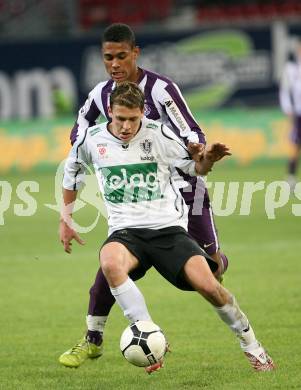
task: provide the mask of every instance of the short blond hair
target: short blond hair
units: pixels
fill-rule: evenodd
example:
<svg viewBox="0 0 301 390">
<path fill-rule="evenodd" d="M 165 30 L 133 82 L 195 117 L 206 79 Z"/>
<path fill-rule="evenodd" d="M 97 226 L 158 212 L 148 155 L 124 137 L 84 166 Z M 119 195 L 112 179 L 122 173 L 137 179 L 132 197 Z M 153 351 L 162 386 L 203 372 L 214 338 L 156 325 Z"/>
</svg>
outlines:
<svg viewBox="0 0 301 390">
<path fill-rule="evenodd" d="M 144 94 L 137 84 L 130 82 L 123 82 L 116 86 L 116 87 L 112 92 L 110 96 L 110 107 L 112 111 L 113 106 L 116 105 L 124 106 L 131 109 L 134 108 L 139 108 L 142 112 L 144 109 L 144 98 L 145 100 Z"/>
</svg>

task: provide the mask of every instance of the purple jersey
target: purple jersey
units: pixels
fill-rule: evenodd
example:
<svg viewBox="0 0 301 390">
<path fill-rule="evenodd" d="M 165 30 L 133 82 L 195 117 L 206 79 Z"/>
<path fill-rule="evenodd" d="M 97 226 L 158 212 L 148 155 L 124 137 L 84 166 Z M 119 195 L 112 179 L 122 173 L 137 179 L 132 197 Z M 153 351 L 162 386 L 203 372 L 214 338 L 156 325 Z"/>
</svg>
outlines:
<svg viewBox="0 0 301 390">
<path fill-rule="evenodd" d="M 144 69 L 140 69 L 142 73 L 138 81 L 139 86 L 145 94 L 145 116 L 150 119 L 154 120 L 158 120 L 166 125 L 170 128 L 181 138 L 186 142 L 188 141 L 205 143 L 205 138 L 204 134 L 195 120 L 184 99 L 177 85 L 167 78 Z M 70 135 L 71 143 L 74 143 L 78 135 L 88 127 L 95 125 L 98 117 L 102 116 L 108 120 L 111 120 L 108 114 L 109 98 L 110 94 L 116 83 L 112 79 L 99 83 L 90 93 L 84 105 L 79 111 L 79 115 Z"/>
</svg>

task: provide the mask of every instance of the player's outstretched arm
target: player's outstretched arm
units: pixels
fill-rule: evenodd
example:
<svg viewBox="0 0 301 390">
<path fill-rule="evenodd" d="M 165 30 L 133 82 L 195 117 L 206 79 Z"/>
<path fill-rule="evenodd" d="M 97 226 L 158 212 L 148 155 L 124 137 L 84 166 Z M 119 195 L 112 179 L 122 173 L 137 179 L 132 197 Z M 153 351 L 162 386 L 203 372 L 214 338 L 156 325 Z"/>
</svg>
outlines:
<svg viewBox="0 0 301 390">
<path fill-rule="evenodd" d="M 63 204 L 60 221 L 59 230 L 59 236 L 60 240 L 64 247 L 65 252 L 71 253 L 72 249 L 72 240 L 75 239 L 79 244 L 84 245 L 84 241 L 80 237 L 76 231 L 72 227 L 72 213 L 74 205 L 77 195 L 77 191 L 68 190 L 63 188 Z"/>
<path fill-rule="evenodd" d="M 211 170 L 214 163 L 226 156 L 230 156 L 231 154 L 229 149 L 226 145 L 219 143 L 214 143 L 214 144 L 206 146 L 202 153 L 197 153 L 199 154 L 193 156 L 193 157 L 196 162 L 195 168 L 197 173 L 201 175 L 206 175 Z"/>
</svg>

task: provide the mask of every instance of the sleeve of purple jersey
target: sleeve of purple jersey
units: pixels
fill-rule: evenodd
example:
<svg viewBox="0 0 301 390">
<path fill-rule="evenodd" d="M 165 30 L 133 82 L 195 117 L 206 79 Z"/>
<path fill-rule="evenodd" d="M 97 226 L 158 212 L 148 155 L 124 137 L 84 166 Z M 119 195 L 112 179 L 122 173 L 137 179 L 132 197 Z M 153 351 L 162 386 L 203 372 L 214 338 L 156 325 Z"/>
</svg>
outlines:
<svg viewBox="0 0 301 390">
<path fill-rule="evenodd" d="M 100 110 L 98 107 L 92 91 L 89 95 L 84 105 L 79 110 L 77 119 L 71 131 L 70 135 L 70 139 L 72 146 L 77 139 L 87 128 L 95 125 L 97 119 L 100 115 Z"/>
<path fill-rule="evenodd" d="M 196 121 L 191 112 L 188 106 L 177 85 L 173 83 L 169 83 L 165 88 L 164 96 L 162 96 L 162 103 L 166 111 L 166 113 L 173 128 L 177 135 L 183 139 L 185 143 L 189 142 L 193 142 L 206 143 L 205 135 Z"/>
</svg>

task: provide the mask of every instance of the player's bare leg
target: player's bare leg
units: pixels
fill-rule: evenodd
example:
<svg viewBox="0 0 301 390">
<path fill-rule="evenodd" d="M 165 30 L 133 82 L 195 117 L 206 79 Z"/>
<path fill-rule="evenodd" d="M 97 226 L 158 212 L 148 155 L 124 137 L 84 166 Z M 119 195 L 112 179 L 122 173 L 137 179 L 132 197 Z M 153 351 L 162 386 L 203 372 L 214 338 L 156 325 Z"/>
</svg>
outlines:
<svg viewBox="0 0 301 390">
<path fill-rule="evenodd" d="M 246 316 L 239 307 L 233 295 L 220 284 L 214 277 L 204 257 L 200 256 L 192 256 L 187 262 L 184 267 L 184 271 L 186 279 L 191 285 L 197 291 L 207 300 L 212 304 L 220 318 L 224 321 L 237 336 L 240 341 L 240 346 L 254 369 L 258 371 L 269 371 L 274 369 L 274 364 L 271 358 L 257 340 L 253 330 Z"/>
<path fill-rule="evenodd" d="M 110 287 L 111 293 L 115 297 L 116 301 L 122 310 L 126 318 L 132 323 L 138 320 L 151 320 L 143 295 L 133 281 L 128 275 L 130 271 L 136 268 L 139 264 L 137 259 L 125 246 L 118 242 L 110 242 L 103 247 L 100 254 L 102 269 Z M 151 373 L 158 370 L 163 367 L 163 360 L 145 368 L 146 372 L 150 374 Z"/>
<path fill-rule="evenodd" d="M 130 271 L 138 267 L 139 263 L 136 257 L 122 244 L 118 242 L 110 242 L 103 246 L 100 253 L 100 256 L 102 268 L 111 290 L 112 294 L 123 311 L 125 315 L 130 322 L 134 322 L 138 320 L 152 320 L 149 314 L 142 294 L 136 285 L 128 275 Z"/>
</svg>

